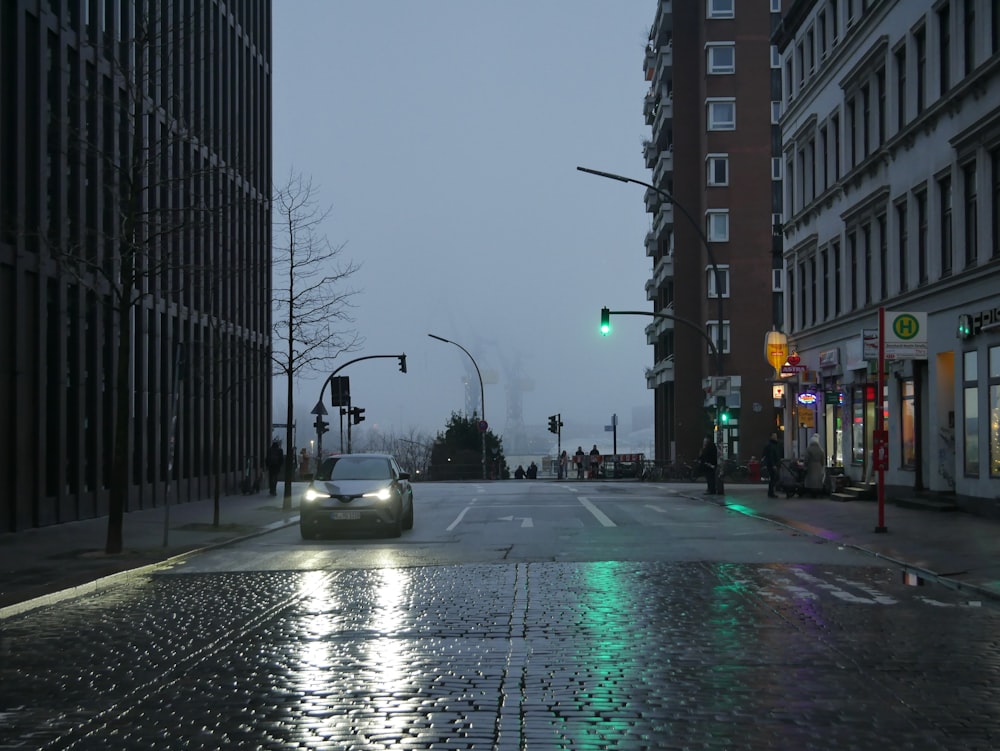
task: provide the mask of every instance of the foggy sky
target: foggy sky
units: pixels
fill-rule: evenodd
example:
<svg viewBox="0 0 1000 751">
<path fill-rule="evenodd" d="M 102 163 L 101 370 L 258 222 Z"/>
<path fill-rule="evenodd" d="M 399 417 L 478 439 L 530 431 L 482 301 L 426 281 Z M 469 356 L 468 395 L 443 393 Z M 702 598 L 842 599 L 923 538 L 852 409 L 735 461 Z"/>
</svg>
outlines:
<svg viewBox="0 0 1000 751">
<path fill-rule="evenodd" d="M 649 181 L 641 144 L 650 134 L 643 118 L 643 51 L 656 8 L 656 0 L 420 0 L 275 0 L 273 8 L 273 175 L 280 184 L 292 169 L 312 178 L 322 204 L 333 206 L 323 234 L 362 268 L 349 282 L 358 290 L 352 315 L 365 347 L 341 360 L 375 354 L 407 354 L 408 374 L 399 373 L 396 360 L 375 359 L 348 366 L 354 404 L 366 408 L 365 427 L 405 433 L 416 428 L 432 434 L 442 430 L 451 412 L 464 412 L 468 358 L 458 347 L 430 339 L 430 332 L 459 343 L 472 354 L 487 380 L 484 405 L 491 429 L 503 436 L 508 419 L 505 384 L 521 381 L 523 424 L 544 430 L 549 414 L 562 413 L 564 446 L 606 438 L 589 430 L 619 415 L 619 442 L 626 442 L 635 408 L 651 415 L 653 399 L 643 373 L 653 360 L 644 331 L 651 317 L 616 317 L 611 337 L 598 334 L 599 309 L 648 310 L 644 287 L 653 269 L 643 245 L 651 220 L 644 210 L 643 189 L 577 172 L 577 164 Z M 298 436 L 312 438 L 310 414 L 327 373 L 296 383 Z M 284 421 L 284 385 L 275 387 L 275 422 Z"/>
</svg>

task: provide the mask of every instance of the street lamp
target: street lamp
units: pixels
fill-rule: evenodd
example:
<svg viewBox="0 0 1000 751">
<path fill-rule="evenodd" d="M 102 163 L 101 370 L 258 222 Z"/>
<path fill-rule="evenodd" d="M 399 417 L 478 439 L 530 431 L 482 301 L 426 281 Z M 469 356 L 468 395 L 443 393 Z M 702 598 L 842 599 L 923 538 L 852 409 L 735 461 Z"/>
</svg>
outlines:
<svg viewBox="0 0 1000 751">
<path fill-rule="evenodd" d="M 622 182 L 638 184 L 656 192 L 664 199 L 670 202 L 685 218 L 695 231 L 706 251 L 709 262 L 712 267 L 715 280 L 717 303 L 717 325 L 715 353 L 716 357 L 716 374 L 721 377 L 724 371 L 723 364 L 723 302 L 722 295 L 723 289 L 722 276 L 714 257 L 714 253 L 701 225 L 669 192 L 652 184 L 613 173 L 605 172 L 578 166 L 579 171 Z M 719 455 L 717 483 L 717 491 L 720 495 L 724 494 L 722 482 L 722 453 L 720 449 Z M 719 418 L 720 410 L 716 408 L 716 424 L 718 431 L 718 439 L 721 445 L 722 438 L 721 423 Z"/>
<path fill-rule="evenodd" d="M 481 394 L 481 419 L 485 424 L 485 402 L 483 381 L 479 367 L 470 352 L 458 343 L 436 335 L 428 333 L 428 336 L 434 339 L 457 346 L 469 357 L 473 364 L 477 373 L 479 379 Z M 480 430 L 482 438 L 482 460 L 483 480 L 488 479 L 486 445 L 486 430 Z"/>
<path fill-rule="evenodd" d="M 669 192 L 646 182 L 615 174 L 578 166 L 577 170 L 625 183 L 634 183 L 653 190 L 670 203 L 687 219 L 696 232 L 706 251 L 715 279 L 717 306 L 718 328 L 716 334 L 716 365 L 717 375 L 723 375 L 723 305 L 722 292 L 723 288 L 721 271 L 716 263 L 711 246 L 701 226 L 689 213 L 686 209 L 677 202 Z"/>
</svg>

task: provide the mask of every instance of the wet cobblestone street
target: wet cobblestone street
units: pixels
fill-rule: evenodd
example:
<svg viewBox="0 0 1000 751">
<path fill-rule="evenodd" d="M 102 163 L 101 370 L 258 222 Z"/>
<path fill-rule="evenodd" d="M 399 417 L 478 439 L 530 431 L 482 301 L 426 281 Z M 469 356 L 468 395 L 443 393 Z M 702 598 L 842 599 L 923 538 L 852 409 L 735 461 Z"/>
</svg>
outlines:
<svg viewBox="0 0 1000 751">
<path fill-rule="evenodd" d="M 159 575 L 12 618 L 0 624 L 0 748 L 80 749 L 219 748 L 306 749 L 988 749 L 1000 743 L 995 681 L 1000 655 L 1000 616 L 944 588 L 905 587 L 889 569 L 855 567 L 633 562 L 629 563 L 542 563 L 329 571 Z"/>
</svg>

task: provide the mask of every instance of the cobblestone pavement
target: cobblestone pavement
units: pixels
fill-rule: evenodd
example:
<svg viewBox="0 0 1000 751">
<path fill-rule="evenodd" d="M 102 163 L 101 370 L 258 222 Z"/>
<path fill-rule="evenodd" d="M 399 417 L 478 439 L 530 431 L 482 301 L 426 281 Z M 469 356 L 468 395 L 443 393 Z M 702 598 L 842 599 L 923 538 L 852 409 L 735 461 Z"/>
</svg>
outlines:
<svg viewBox="0 0 1000 751">
<path fill-rule="evenodd" d="M 75 749 L 847 749 L 986 749 L 1000 746 L 1000 714 L 996 710 L 1000 611 L 940 586 L 907 587 L 887 568 L 650 562 L 644 563 L 534 563 L 351 570 L 146 576 L 52 607 L 37 608 L 0 623 L 0 748 Z"/>
</svg>

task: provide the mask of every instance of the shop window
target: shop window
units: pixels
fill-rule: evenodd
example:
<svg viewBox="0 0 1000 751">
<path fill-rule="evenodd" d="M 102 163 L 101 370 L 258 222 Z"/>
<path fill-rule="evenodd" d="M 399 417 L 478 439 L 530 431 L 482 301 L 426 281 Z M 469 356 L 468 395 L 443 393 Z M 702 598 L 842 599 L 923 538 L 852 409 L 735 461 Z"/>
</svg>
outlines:
<svg viewBox="0 0 1000 751">
<path fill-rule="evenodd" d="M 990 418 L 990 478 L 1000 477 L 1000 346 L 996 346 L 989 349 L 989 396 Z"/>
<path fill-rule="evenodd" d="M 852 452 L 851 459 L 853 465 L 863 465 L 865 461 L 865 426 L 866 388 L 861 387 L 853 389 L 851 405 L 851 422 Z"/>
<path fill-rule="evenodd" d="M 916 435 L 915 412 L 915 385 L 912 377 L 901 381 L 901 408 L 900 412 L 901 422 L 901 437 L 902 441 L 901 452 L 901 464 L 903 468 L 914 469 L 916 465 Z"/>
<path fill-rule="evenodd" d="M 978 351 L 968 351 L 963 354 L 963 411 L 964 441 L 963 456 L 964 472 L 966 476 L 978 476 L 980 471 L 979 460 L 979 422 Z"/>
</svg>

